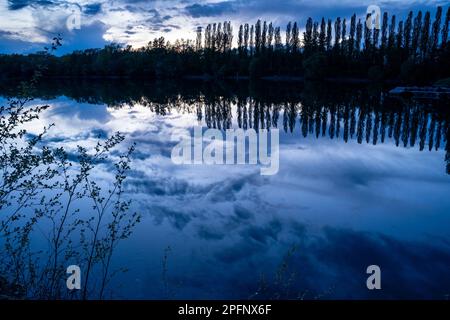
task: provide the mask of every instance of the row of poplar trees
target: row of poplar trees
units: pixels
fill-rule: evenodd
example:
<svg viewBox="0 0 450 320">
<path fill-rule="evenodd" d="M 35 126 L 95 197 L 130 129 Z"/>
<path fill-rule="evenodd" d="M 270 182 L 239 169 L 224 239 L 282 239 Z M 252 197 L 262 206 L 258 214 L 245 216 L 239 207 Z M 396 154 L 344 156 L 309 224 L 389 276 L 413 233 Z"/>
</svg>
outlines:
<svg viewBox="0 0 450 320">
<path fill-rule="evenodd" d="M 373 19 L 368 13 L 365 20 L 357 19 L 356 14 L 351 15 L 350 21 L 338 17 L 333 23 L 331 19 L 318 21 L 308 18 L 306 22 L 305 30 L 301 38 L 297 22 L 288 22 L 283 43 L 280 28 L 274 26 L 272 22 L 258 20 L 255 25 L 244 24 L 239 26 L 237 41 L 237 50 L 239 54 L 248 55 L 254 55 L 266 50 L 282 50 L 293 53 L 298 52 L 310 53 L 318 51 L 327 51 L 337 49 L 345 53 L 350 57 L 362 51 L 369 51 L 377 49 L 384 51 L 397 47 L 406 49 L 410 54 L 419 57 L 424 57 L 434 52 L 438 47 L 439 43 L 446 45 L 448 38 L 450 14 L 450 7 L 448 8 L 442 25 L 442 7 L 437 7 L 433 23 L 429 10 L 424 14 L 419 10 L 414 18 L 412 10 L 410 11 L 405 21 L 398 21 L 395 15 L 389 16 L 387 12 L 383 14 L 380 28 L 375 28 L 376 22 L 372 24 L 374 28 L 368 28 L 366 21 Z M 232 50 L 233 30 L 230 22 L 209 24 L 202 35 L 203 30 L 200 26 L 197 30 L 196 50 L 202 49 L 223 52 Z"/>
</svg>

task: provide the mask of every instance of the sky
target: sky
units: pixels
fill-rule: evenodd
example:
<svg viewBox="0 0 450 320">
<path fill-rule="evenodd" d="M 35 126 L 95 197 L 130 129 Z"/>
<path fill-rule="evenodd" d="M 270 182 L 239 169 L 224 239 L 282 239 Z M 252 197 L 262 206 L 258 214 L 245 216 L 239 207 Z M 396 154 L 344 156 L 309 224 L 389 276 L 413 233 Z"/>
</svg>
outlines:
<svg viewBox="0 0 450 320">
<path fill-rule="evenodd" d="M 438 5 L 446 6 L 448 1 L 434 0 L 397 0 L 393 1 L 355 0 L 331 0 L 327 1 L 305 0 L 134 0 L 0 0 L 0 53 L 29 53 L 39 51 L 49 44 L 56 34 L 61 34 L 63 38 L 63 46 L 57 53 L 62 54 L 88 48 L 100 48 L 109 43 L 117 43 L 138 48 L 144 46 L 154 38 L 162 36 L 171 41 L 178 39 L 195 39 L 195 30 L 200 26 L 205 26 L 209 23 L 231 21 L 236 32 L 240 23 L 254 23 L 259 19 L 270 21 L 284 29 L 288 21 L 298 21 L 302 29 L 308 16 L 317 19 L 324 17 L 333 19 L 337 17 L 348 18 L 354 13 L 363 18 L 369 5 L 378 5 L 383 12 L 405 16 L 409 10 L 429 10 L 433 13 Z"/>
</svg>

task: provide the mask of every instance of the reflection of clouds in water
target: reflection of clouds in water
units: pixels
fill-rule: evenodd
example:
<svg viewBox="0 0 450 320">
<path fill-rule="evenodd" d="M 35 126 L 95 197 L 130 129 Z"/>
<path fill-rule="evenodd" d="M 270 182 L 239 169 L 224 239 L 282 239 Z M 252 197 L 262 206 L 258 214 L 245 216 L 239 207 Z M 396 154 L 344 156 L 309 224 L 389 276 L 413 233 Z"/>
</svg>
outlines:
<svg viewBox="0 0 450 320">
<path fill-rule="evenodd" d="M 116 109 L 104 106 L 72 103 L 64 97 L 50 102 L 52 108 L 46 113 L 44 122 L 57 124 L 47 138 L 51 145 L 62 144 L 71 151 L 78 144 L 94 144 L 99 136 L 103 138 L 119 130 L 127 135 L 127 141 L 118 149 L 122 151 L 130 142 L 137 142 L 137 148 L 133 157 L 132 170 L 127 181 L 128 192 L 145 212 L 159 212 L 163 207 L 169 212 L 178 210 L 183 213 L 191 214 L 187 207 L 199 212 L 213 209 L 221 215 L 227 215 L 235 204 L 245 204 L 252 210 L 274 211 L 287 216 L 294 216 L 300 214 L 308 221 L 322 224 L 325 217 L 334 223 L 343 223 L 328 215 L 333 212 L 351 220 L 351 214 L 358 214 L 368 223 L 377 219 L 392 220 L 388 215 L 395 212 L 417 213 L 417 209 L 442 213 L 448 204 L 445 197 L 436 202 L 429 200 L 439 198 L 447 190 L 444 186 L 449 178 L 437 170 L 441 165 L 443 155 L 441 151 L 429 153 L 413 149 L 397 148 L 389 144 L 380 145 L 358 144 L 351 139 L 348 143 L 323 138 L 319 141 L 311 136 L 303 138 L 296 134 L 282 133 L 280 151 L 280 173 L 273 177 L 261 177 L 256 166 L 175 166 L 170 159 L 171 149 L 177 143 L 170 140 L 173 131 L 191 131 L 197 120 L 194 114 L 173 112 L 161 117 L 138 105 Z M 411 194 L 397 192 L 408 188 Z M 112 155 L 120 155 L 117 150 Z M 105 165 L 106 172 L 111 170 Z M 156 204 L 158 209 L 151 208 Z M 352 225 L 344 222 L 344 226 Z"/>
<path fill-rule="evenodd" d="M 316 261 L 322 266 L 306 265 L 306 269 L 310 269 L 309 273 L 313 273 L 317 270 L 327 270 L 328 274 L 332 276 L 336 285 L 336 296 L 375 297 L 401 297 L 442 298 L 450 291 L 450 280 L 447 275 L 450 262 L 450 251 L 448 246 L 442 246 L 438 243 L 427 245 L 419 243 L 398 241 L 394 238 L 378 234 L 360 232 L 330 228 L 326 228 L 322 237 L 306 247 L 314 258 L 306 261 Z M 382 284 L 383 292 L 368 292 L 365 286 L 365 280 L 367 276 L 364 271 L 367 266 L 373 264 L 379 264 L 382 271 Z M 314 287 L 314 281 L 309 280 L 309 285 Z M 315 279 L 321 279 L 318 274 Z"/>
<path fill-rule="evenodd" d="M 197 229 L 199 237 L 211 245 L 205 248 L 200 242 L 185 261 L 179 264 L 175 261 L 171 261 L 170 285 L 177 287 L 177 298 L 218 298 L 223 297 L 248 299 L 258 288 L 260 276 L 264 275 L 267 285 L 263 298 L 269 298 L 279 294 L 285 298 L 296 298 L 306 292 L 305 299 L 312 299 L 328 292 L 323 298 L 437 298 L 443 298 L 450 289 L 450 280 L 447 275 L 450 258 L 450 247 L 441 241 L 430 244 L 408 241 L 403 241 L 377 233 L 327 227 L 317 230 L 300 223 L 279 219 L 275 217 L 264 222 L 253 219 L 241 224 L 238 230 L 229 229 L 226 223 L 221 227 L 219 223 L 212 227 L 202 226 Z M 367 277 L 365 270 L 371 263 L 380 265 L 382 272 L 382 291 L 368 291 L 365 285 Z M 279 284 L 275 284 L 278 269 L 283 262 L 287 262 L 285 278 Z M 298 248 L 288 260 L 283 260 L 284 254 L 291 249 L 294 244 Z M 183 248 L 174 249 L 181 253 Z M 288 289 L 284 286 L 291 282 Z M 189 272 L 184 271 L 189 265 Z M 293 272 L 292 280 L 288 280 Z"/>
<path fill-rule="evenodd" d="M 176 142 L 169 141 L 174 130 L 189 130 L 198 123 L 194 114 L 171 113 L 166 116 L 158 116 L 141 106 L 119 109 L 70 103 L 63 100 L 54 102 L 39 124 L 57 123 L 46 139 L 51 146 L 64 145 L 70 153 L 77 144 L 94 144 L 98 137 L 102 139 L 116 131 L 125 132 L 127 139 L 112 156 L 117 156 L 132 142 L 138 143 L 126 185 L 128 195 L 133 198 L 135 209 L 145 216 L 141 227 L 144 233 L 159 232 L 161 247 L 176 241 L 179 251 L 189 252 L 188 256 L 174 256 L 172 280 L 184 282 L 180 294 L 192 298 L 209 290 L 211 297 L 241 297 L 255 289 L 259 271 L 272 275 L 283 254 L 294 243 L 299 244 L 298 254 L 292 259 L 292 267 L 299 275 L 294 288 L 308 289 L 314 294 L 319 294 L 336 285 L 333 297 L 375 297 L 365 289 L 366 265 L 379 263 L 383 271 L 383 292 L 386 296 L 417 297 L 441 294 L 449 284 L 447 280 L 439 281 L 450 262 L 449 248 L 435 243 L 427 245 L 419 243 L 429 234 L 448 240 L 449 217 L 448 178 L 442 171 L 443 152 L 421 152 L 416 149 L 397 148 L 393 145 L 374 145 L 325 139 L 303 138 L 296 134 L 281 134 L 280 173 L 271 177 L 261 177 L 257 166 L 175 166 L 169 157 Z M 111 163 L 104 163 L 104 172 L 97 173 L 100 180 L 110 181 Z M 148 264 L 156 258 L 150 253 L 142 258 Z M 217 292 L 207 288 L 217 279 Z M 158 277 L 157 270 L 149 272 L 148 278 Z M 167 230 L 177 230 L 169 239 Z M 143 294 L 156 294 L 143 288 Z M 187 264 L 190 268 L 189 273 L 183 271 Z M 130 246 L 127 251 L 137 250 Z"/>
<path fill-rule="evenodd" d="M 73 101 L 68 98 L 59 98 L 55 101 L 46 102 L 52 106 L 47 112 L 47 117 L 54 117 L 60 120 L 65 121 L 82 120 L 82 124 L 86 125 L 90 121 L 100 124 L 108 123 L 112 118 L 105 105 L 97 105 L 86 103 L 78 103 L 74 104 Z M 71 126 L 68 122 L 69 127 L 77 125 L 73 121 Z"/>
<path fill-rule="evenodd" d="M 195 215 L 195 213 L 191 214 L 187 214 L 176 210 L 170 210 L 172 209 L 156 206 L 151 207 L 152 212 L 152 216 L 154 219 L 156 224 L 161 224 L 164 219 L 168 219 L 173 227 L 181 231 L 190 221 L 192 215 Z"/>
<path fill-rule="evenodd" d="M 228 245 L 217 248 L 213 261 L 198 254 L 194 270 L 197 288 L 190 288 L 202 292 L 210 283 L 209 279 L 223 279 L 216 284 L 221 288 L 210 297 L 214 299 L 215 295 L 246 299 L 258 289 L 258 277 L 263 274 L 267 282 L 266 298 L 279 294 L 285 298 L 296 298 L 306 292 L 305 298 L 310 299 L 329 292 L 324 298 L 399 298 L 443 298 L 450 291 L 450 280 L 447 275 L 450 262 L 450 248 L 441 244 L 427 245 L 415 242 L 405 242 L 376 233 L 357 232 L 348 229 L 324 228 L 319 233 L 309 234 L 307 228 L 297 225 L 290 230 L 295 236 L 278 240 L 273 232 L 279 228 L 291 228 L 272 220 L 264 227 L 246 226 L 240 234 L 241 238 Z M 365 284 L 367 277 L 365 270 L 371 263 L 380 265 L 382 272 L 382 291 L 368 291 Z M 287 262 L 287 272 L 295 274 L 289 287 L 289 293 L 281 292 L 288 283 L 274 284 L 278 268 L 283 262 Z M 297 250 L 288 261 L 282 261 L 282 255 L 290 249 L 292 244 L 298 244 Z M 173 278 L 188 285 L 192 283 L 189 274 Z M 260 238 L 266 241 L 260 241 L 254 238 L 255 229 Z M 274 223 L 278 228 L 271 228 Z"/>
</svg>

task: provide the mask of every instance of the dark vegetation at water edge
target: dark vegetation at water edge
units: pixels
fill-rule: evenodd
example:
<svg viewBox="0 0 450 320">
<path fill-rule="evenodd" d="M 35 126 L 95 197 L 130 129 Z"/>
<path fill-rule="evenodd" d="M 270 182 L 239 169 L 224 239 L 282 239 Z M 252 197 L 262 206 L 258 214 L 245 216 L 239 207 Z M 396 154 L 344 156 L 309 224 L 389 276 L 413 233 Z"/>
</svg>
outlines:
<svg viewBox="0 0 450 320">
<path fill-rule="evenodd" d="M 128 238 L 140 220 L 140 215 L 129 211 L 131 200 L 123 200 L 124 182 L 130 169 L 131 156 L 135 149 L 134 143 L 123 152 L 112 154 L 125 137 L 120 131 L 108 137 L 99 138 L 95 147 L 76 146 L 75 150 L 68 150 L 63 146 L 48 146 L 44 139 L 55 124 L 44 126 L 37 134 L 30 132 L 27 126 L 33 123 L 50 105 L 31 106 L 33 95 L 36 91 L 36 85 L 41 82 L 41 74 L 47 70 L 45 64 L 39 64 L 30 80 L 16 87 L 16 94 L 0 104 L 0 288 L 0 299 L 39 299 L 46 300 L 103 298 L 111 292 L 108 287 L 115 274 L 124 270 L 113 266 L 113 254 L 118 243 Z M 93 178 L 92 173 L 101 165 L 109 165 L 113 177 L 106 185 Z M 78 286 L 70 289 L 67 278 L 68 266 L 77 265 L 83 276 Z M 50 54 L 60 45 L 57 38 L 51 49 L 46 49 Z M 43 241 L 43 246 L 35 246 L 39 241 Z M 82 210 L 83 204 L 90 205 Z"/>
<path fill-rule="evenodd" d="M 45 126 L 40 134 L 34 135 L 25 130 L 25 126 L 33 122 L 48 106 L 29 107 L 30 98 L 10 99 L 6 105 L 0 106 L 0 170 L 0 275 L 0 299 L 84 299 L 93 298 L 102 299 L 108 292 L 108 285 L 113 275 L 121 270 L 112 270 L 112 259 L 114 250 L 118 243 L 131 235 L 133 227 L 139 222 L 140 216 L 135 213 L 129 213 L 130 200 L 122 200 L 124 181 L 128 172 L 134 145 L 116 160 L 111 159 L 111 150 L 124 140 L 124 136 L 119 133 L 98 142 L 93 151 L 78 145 L 75 152 L 68 152 L 62 147 L 45 146 L 43 138 L 54 125 Z M 82 290 L 70 291 L 66 286 L 66 267 L 73 264 L 80 264 L 83 270 Z M 105 188 L 90 176 L 95 168 L 109 162 L 115 172 L 115 179 Z M 33 240 L 40 239 L 41 235 L 45 241 L 43 246 L 38 249 L 33 246 Z M 92 209 L 81 212 L 82 202 L 90 203 Z"/>
<path fill-rule="evenodd" d="M 401 80 L 406 83 L 429 83 L 450 76 L 450 45 L 448 38 L 450 7 L 445 14 L 439 6 L 434 17 L 428 12 L 409 13 L 404 21 L 397 21 L 395 14 L 390 17 L 386 11 L 381 18 L 380 28 L 368 28 L 366 22 L 370 15 L 362 19 L 353 15 L 350 20 L 338 18 L 334 21 L 323 18 L 319 21 L 307 20 L 303 35 L 297 22 L 288 24 L 282 38 L 282 29 L 270 22 L 258 20 L 255 25 L 242 24 L 235 35 L 230 22 L 216 23 L 198 29 L 196 41 L 178 40 L 171 44 L 163 38 L 153 40 L 145 47 L 134 49 L 130 46 L 109 45 L 102 49 L 89 49 L 58 57 L 48 57 L 46 52 L 27 55 L 0 55 L 0 74 L 5 78 L 23 78 L 31 76 L 38 65 L 43 63 L 47 65 L 43 75 L 47 77 L 93 77 L 182 78 L 188 76 L 207 78 L 253 78 L 274 77 L 318 79 L 333 77 L 367 78 L 376 81 L 387 79 Z"/>
</svg>

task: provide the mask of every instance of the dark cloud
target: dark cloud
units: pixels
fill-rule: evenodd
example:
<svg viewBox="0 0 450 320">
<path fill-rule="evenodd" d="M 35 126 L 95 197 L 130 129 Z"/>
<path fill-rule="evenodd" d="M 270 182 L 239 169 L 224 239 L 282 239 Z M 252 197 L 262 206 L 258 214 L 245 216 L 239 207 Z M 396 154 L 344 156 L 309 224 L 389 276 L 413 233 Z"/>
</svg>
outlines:
<svg viewBox="0 0 450 320">
<path fill-rule="evenodd" d="M 188 185 L 185 181 L 168 178 L 167 179 L 149 180 L 131 180 L 127 182 L 127 186 L 134 192 L 140 192 L 149 195 L 164 196 L 183 195 L 188 192 Z"/>
<path fill-rule="evenodd" d="M 127 9 L 120 7 L 118 8 L 113 8 L 109 9 L 109 12 L 122 12 L 127 11 Z"/>
<path fill-rule="evenodd" d="M 297 17 L 297 20 L 304 20 L 310 16 L 313 18 L 317 19 L 323 16 L 326 17 L 333 18 L 339 16 L 349 16 L 354 12 L 358 13 L 366 10 L 367 5 L 364 5 L 357 1 L 351 2 L 338 2 L 338 1 L 319 3 L 315 1 L 284 0 L 281 6 L 280 2 L 269 0 L 235 0 L 235 7 L 239 9 L 240 12 L 248 12 L 249 14 L 263 17 L 269 15 L 282 15 L 290 17 Z"/>
<path fill-rule="evenodd" d="M 195 18 L 204 17 L 208 17 L 219 16 L 225 13 L 230 13 L 235 11 L 232 2 L 218 2 L 220 3 L 204 4 L 205 5 L 199 4 L 195 4 L 185 7 L 185 10 L 188 15 Z"/>
<path fill-rule="evenodd" d="M 0 37 L 5 36 L 10 37 L 8 36 L 13 36 L 18 33 L 15 33 L 13 32 L 0 30 Z"/>
<path fill-rule="evenodd" d="M 155 0 L 122 0 L 122 2 L 129 3 L 133 3 L 131 4 L 138 3 L 151 3 L 157 1 Z"/>
<path fill-rule="evenodd" d="M 172 226 L 178 230 L 182 230 L 191 220 L 191 214 L 182 212 L 163 207 L 152 207 L 151 210 L 152 217 L 153 217 L 156 224 L 161 224 L 166 218 Z"/>
<path fill-rule="evenodd" d="M 229 264 L 235 263 L 240 261 L 249 259 L 251 256 L 260 254 L 266 251 L 267 247 L 264 246 L 259 243 L 255 242 L 250 242 L 245 240 L 241 240 L 241 241 L 235 244 L 225 248 L 215 254 L 215 258 L 222 263 Z"/>
<path fill-rule="evenodd" d="M 239 293 L 239 298 L 247 298 L 258 289 L 259 295 L 259 299 L 271 299 L 277 296 L 280 299 L 297 299 L 300 295 L 306 299 L 346 299 L 350 298 L 373 299 L 442 299 L 449 293 L 450 279 L 447 275 L 450 261 L 450 248 L 441 242 L 430 245 L 418 242 L 403 241 L 383 234 L 327 227 L 318 234 L 299 224 L 294 227 L 299 235 L 297 239 L 293 238 L 287 243 L 282 243 L 273 236 L 280 232 L 281 224 L 272 222 L 272 224 L 255 227 L 248 227 L 240 240 L 231 245 L 221 247 L 214 255 L 218 264 L 217 270 L 229 270 L 228 265 L 233 265 L 234 270 L 239 270 L 232 274 L 228 273 L 229 278 L 220 283 L 220 289 L 228 294 Z M 382 273 L 382 290 L 369 291 L 366 287 L 366 267 L 374 264 L 379 265 Z M 265 280 L 263 292 L 258 288 L 258 281 L 253 275 L 262 274 Z M 272 247 L 279 253 L 275 259 L 268 253 Z M 220 278 L 216 273 L 208 276 Z M 242 288 L 235 288 L 238 282 Z M 234 285 L 228 287 L 229 282 Z"/>
<path fill-rule="evenodd" d="M 91 135 L 96 138 L 100 139 L 104 139 L 108 138 L 108 132 L 102 129 L 98 128 L 97 129 L 93 129 L 91 132 Z"/>
<path fill-rule="evenodd" d="M 203 239 L 208 240 L 220 240 L 224 238 L 225 234 L 219 231 L 209 227 L 205 225 L 203 225 L 198 228 L 198 236 Z"/>
<path fill-rule="evenodd" d="M 90 4 L 83 7 L 83 12 L 88 15 L 95 15 L 101 12 L 102 11 L 102 7 L 101 3 L 93 3 L 95 4 Z"/>
<path fill-rule="evenodd" d="M 236 200 L 236 195 L 247 185 L 255 185 L 261 182 L 257 179 L 259 178 L 259 173 L 251 173 L 253 174 L 242 175 L 241 177 L 233 178 L 214 184 L 208 192 L 207 196 L 211 201 L 218 202 L 223 202 L 232 201 Z"/>
<path fill-rule="evenodd" d="M 147 11 L 153 15 L 153 16 L 147 19 L 146 22 L 149 23 L 157 25 L 161 25 L 166 21 L 172 18 L 170 15 L 161 16 L 160 12 L 154 9 Z"/>
<path fill-rule="evenodd" d="M 28 6 L 51 6 L 56 4 L 57 3 L 52 1 L 46 0 L 32 0 L 8 0 L 8 9 L 11 10 L 18 10 L 24 8 Z"/>
<path fill-rule="evenodd" d="M 281 223 L 277 220 L 273 220 L 266 226 L 260 226 L 252 225 L 245 228 L 241 233 L 242 237 L 247 238 L 245 239 L 258 242 L 263 244 L 267 244 L 270 239 L 277 240 L 277 235 L 281 232 L 282 228 Z"/>
<path fill-rule="evenodd" d="M 236 219 L 237 220 L 239 221 L 248 220 L 254 217 L 254 215 L 252 211 L 243 207 L 239 205 L 235 205 L 234 207 L 234 211 Z"/>
<path fill-rule="evenodd" d="M 170 15 L 162 15 L 158 10 L 153 8 L 149 9 L 142 5 L 127 4 L 123 7 L 115 8 L 109 10 L 112 12 L 127 12 L 139 14 L 144 14 L 144 19 L 137 22 L 137 24 L 142 24 L 149 28 L 152 32 L 163 32 L 167 33 L 175 29 L 179 29 L 179 26 L 166 23 L 173 17 Z M 129 35 L 139 33 L 137 32 L 125 31 L 125 34 Z M 134 29 L 133 27 L 127 26 L 128 30 Z M 133 3 L 139 3 L 138 1 Z"/>
<path fill-rule="evenodd" d="M 133 13 L 137 13 L 142 12 L 143 9 L 139 7 L 131 5 L 126 5 L 122 10 L 123 11 L 127 11 Z M 119 11 L 120 11 L 120 10 L 116 10 Z"/>
<path fill-rule="evenodd" d="M 307 260 L 319 262 L 323 266 L 315 265 L 309 265 L 311 274 L 315 273 L 315 270 L 335 270 L 334 280 L 336 284 L 347 284 L 336 287 L 332 297 L 338 298 L 352 294 L 363 297 L 372 298 L 394 298 L 398 297 L 409 298 L 435 298 L 442 297 L 447 294 L 450 287 L 450 280 L 447 276 L 450 259 L 449 248 L 438 244 L 429 245 L 415 242 L 401 241 L 391 237 L 375 233 L 358 232 L 344 229 L 326 228 L 324 232 L 324 237 L 312 242 L 304 251 L 315 256 Z M 369 292 L 364 285 L 367 277 L 364 271 L 368 265 L 377 264 L 381 267 L 383 288 L 382 292 Z M 318 284 L 310 282 L 311 286 Z M 318 275 L 311 277 L 317 279 Z"/>
</svg>

